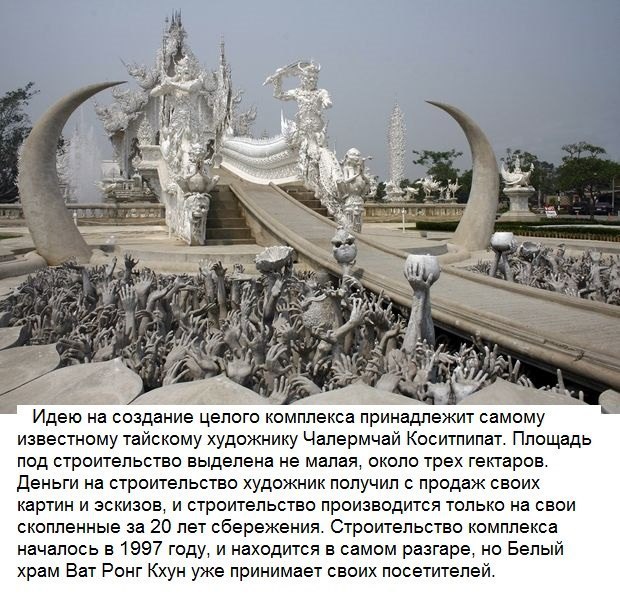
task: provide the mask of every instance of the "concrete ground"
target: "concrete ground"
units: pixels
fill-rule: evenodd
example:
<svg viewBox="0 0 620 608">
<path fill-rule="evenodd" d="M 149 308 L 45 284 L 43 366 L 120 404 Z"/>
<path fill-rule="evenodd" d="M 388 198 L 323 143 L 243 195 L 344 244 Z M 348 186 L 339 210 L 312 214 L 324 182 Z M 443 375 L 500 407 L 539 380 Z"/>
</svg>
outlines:
<svg viewBox="0 0 620 608">
<path fill-rule="evenodd" d="M 197 272 L 201 259 L 220 259 L 226 265 L 238 261 L 245 264 L 248 270 L 252 270 L 254 256 L 263 249 L 259 245 L 253 245 L 190 247 L 178 239 L 170 237 L 166 226 L 128 225 L 119 226 L 109 225 L 81 226 L 80 231 L 89 245 L 111 251 L 116 247 L 115 256 L 127 252 L 140 259 L 143 266 L 149 266 L 161 271 Z M 452 233 L 435 231 L 426 233 L 415 230 L 415 223 L 405 223 L 405 232 L 400 223 L 370 223 L 363 226 L 363 236 L 368 236 L 389 248 L 409 252 L 421 247 L 443 245 L 451 238 Z M 0 240 L 0 297 L 6 294 L 26 276 L 5 277 L 2 272 L 2 264 L 8 262 L 35 248 L 26 226 L 0 226 L 0 235 L 12 237 Z M 549 247 L 555 247 L 562 243 L 566 245 L 568 253 L 577 255 L 590 248 L 609 254 L 620 254 L 620 243 L 586 240 L 572 240 L 549 238 L 535 239 Z M 485 251 L 473 252 L 469 259 L 459 262 L 455 266 L 466 267 L 479 261 L 492 258 L 492 253 Z M 534 240 L 534 237 L 516 237 L 519 241 Z"/>
</svg>

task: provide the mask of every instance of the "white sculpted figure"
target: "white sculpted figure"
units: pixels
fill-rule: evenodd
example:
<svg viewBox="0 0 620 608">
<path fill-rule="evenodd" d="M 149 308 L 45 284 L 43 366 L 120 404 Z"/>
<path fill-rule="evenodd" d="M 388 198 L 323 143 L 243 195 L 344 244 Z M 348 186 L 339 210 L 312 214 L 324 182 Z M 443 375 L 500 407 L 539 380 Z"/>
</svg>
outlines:
<svg viewBox="0 0 620 608">
<path fill-rule="evenodd" d="M 440 182 L 437 181 L 431 176 L 428 175 L 423 178 L 415 182 L 420 184 L 424 191 L 426 199 L 430 198 L 433 192 L 440 189 Z"/>
<path fill-rule="evenodd" d="M 404 192 L 394 181 L 390 180 L 385 183 L 385 189 L 386 195 L 384 196 L 384 200 L 389 201 L 399 201 L 403 199 Z"/>
<path fill-rule="evenodd" d="M 179 12 L 175 12 L 170 20 L 166 19 L 161 43 L 152 66 L 129 64 L 127 70 L 140 87 L 137 91 L 113 90 L 114 102 L 107 108 L 97 108 L 97 112 L 102 121 L 111 140 L 120 175 L 128 177 L 135 173 L 149 172 L 158 197 L 165 206 L 167 224 L 173 234 L 186 236 L 188 227 L 183 224 L 185 201 L 180 184 L 195 167 L 191 157 L 193 146 L 200 145 L 205 147 L 204 165 L 216 168 L 221 160 L 224 141 L 234 135 L 248 135 L 256 113 L 255 109 L 240 112 L 241 92 L 233 93 L 231 69 L 225 57 L 224 42 L 220 43 L 219 65 L 214 70 L 203 68 L 186 41 L 187 35 Z M 155 149 L 156 145 L 160 147 L 161 157 Z M 142 155 L 142 148 L 148 148 L 147 153 Z M 293 156 L 287 146 L 288 156 Z"/>
<path fill-rule="evenodd" d="M 343 179 L 339 184 L 339 188 L 343 198 L 346 221 L 350 228 L 357 232 L 361 232 L 364 197 L 371 191 L 371 183 L 368 175 L 365 169 L 365 161 L 371 158 L 362 158 L 360 151 L 356 148 L 352 148 L 347 151 L 342 162 Z"/>
<path fill-rule="evenodd" d="M 326 124 L 323 117 L 323 110 L 330 108 L 332 103 L 327 90 L 317 88 L 320 66 L 313 62 L 299 61 L 279 69 L 265 80 L 264 84 L 273 84 L 275 98 L 283 100 L 296 100 L 298 107 L 294 122 L 282 120 L 282 129 L 291 147 L 298 155 L 298 173 L 308 187 L 313 189 L 317 197 L 334 217 L 337 223 L 350 229 L 361 231 L 363 197 L 376 188 L 375 181 L 367 171 L 359 151 L 353 148 L 348 151 L 341 165 L 338 161 L 335 153 L 327 148 Z M 299 77 L 301 87 L 283 91 L 282 80 L 287 77 Z"/>
<path fill-rule="evenodd" d="M 151 97 L 162 97 L 162 111 L 161 142 L 162 152 L 173 174 L 181 175 L 189 169 L 190 163 L 190 151 L 192 146 L 198 143 L 197 139 L 200 129 L 198 124 L 199 116 L 199 92 L 202 86 L 202 81 L 198 74 L 191 74 L 188 56 L 184 55 L 176 64 L 176 74 L 172 76 L 162 75 L 160 84 L 154 87 L 150 93 Z"/>
<path fill-rule="evenodd" d="M 415 197 L 419 192 L 420 188 L 410 187 L 405 187 L 406 197 L 406 199 L 411 200 L 415 198 Z"/>
<path fill-rule="evenodd" d="M 458 177 L 457 177 L 455 182 L 450 181 L 449 179 L 447 188 L 449 192 L 449 198 L 451 199 L 455 199 L 456 197 L 456 192 L 460 189 L 461 185 L 458 182 Z"/>
<path fill-rule="evenodd" d="M 514 168 L 512 172 L 509 171 L 503 162 L 500 170 L 502 178 L 504 181 L 507 187 L 511 188 L 520 187 L 526 188 L 530 186 L 529 182 L 535 165 L 531 164 L 528 172 L 524 172 L 521 167 L 521 162 L 519 156 L 515 156 Z"/>
<path fill-rule="evenodd" d="M 299 172 L 302 178 L 309 182 L 315 189 L 318 182 L 318 169 L 320 149 L 326 146 L 326 124 L 323 118 L 323 110 L 331 107 L 332 103 L 328 93 L 325 89 L 317 89 L 320 66 L 312 62 L 304 61 L 299 61 L 279 69 L 265 80 L 264 84 L 274 84 L 274 97 L 283 100 L 295 100 L 298 106 L 294 128 L 289 128 L 289 143 L 299 151 Z M 282 86 L 283 78 L 299 76 L 301 87 L 283 91 Z"/>
<path fill-rule="evenodd" d="M 174 63 L 174 75 L 162 72 L 159 84 L 150 91 L 151 97 L 161 98 L 160 148 L 172 180 L 178 187 L 167 190 L 171 197 L 167 210 L 167 222 L 176 234 L 191 245 L 204 245 L 206 222 L 210 199 L 207 193 L 215 186 L 216 181 L 209 177 L 208 168 L 213 158 L 213 146 L 208 146 L 205 140 L 205 126 L 202 122 L 200 105 L 203 88 L 203 75 L 196 63 L 192 63 L 187 53 Z"/>
</svg>

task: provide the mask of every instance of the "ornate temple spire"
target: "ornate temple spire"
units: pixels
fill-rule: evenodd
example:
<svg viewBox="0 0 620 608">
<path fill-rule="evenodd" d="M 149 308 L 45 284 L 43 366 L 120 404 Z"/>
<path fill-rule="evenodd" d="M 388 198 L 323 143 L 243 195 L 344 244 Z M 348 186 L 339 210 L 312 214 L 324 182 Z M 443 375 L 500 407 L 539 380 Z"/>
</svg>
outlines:
<svg viewBox="0 0 620 608">
<path fill-rule="evenodd" d="M 399 186 L 404 177 L 405 136 L 404 116 L 397 102 L 396 102 L 391 114 L 388 133 L 388 139 L 390 158 L 390 180 L 395 186 Z"/>
</svg>

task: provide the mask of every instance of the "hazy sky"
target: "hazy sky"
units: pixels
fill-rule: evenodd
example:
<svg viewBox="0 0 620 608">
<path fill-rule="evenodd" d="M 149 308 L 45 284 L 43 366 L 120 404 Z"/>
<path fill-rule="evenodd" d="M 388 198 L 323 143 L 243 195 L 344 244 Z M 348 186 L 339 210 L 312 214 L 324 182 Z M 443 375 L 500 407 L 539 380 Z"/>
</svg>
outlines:
<svg viewBox="0 0 620 608">
<path fill-rule="evenodd" d="M 40 92 L 29 106 L 33 120 L 61 96 L 88 83 L 128 77 L 120 60 L 152 64 L 161 41 L 164 18 L 176 9 L 181 9 L 189 44 L 204 67 L 216 68 L 220 37 L 224 36 L 234 86 L 245 91 L 243 107 L 252 103 L 259 108 L 254 134 L 279 132 L 280 108 L 291 118 L 297 109 L 293 102 L 280 102 L 272 97 L 272 87 L 262 87 L 262 81 L 278 67 L 299 59 L 313 58 L 322 65 L 319 86 L 329 91 L 334 105 L 327 113 L 330 142 L 341 156 L 352 145 L 374 158 L 370 168 L 383 179 L 388 176 L 387 124 L 395 101 L 401 106 L 406 122 L 406 176 L 413 177 L 423 173 L 412 164 L 411 149 L 458 150 L 465 152 L 460 167 L 470 168 L 467 143 L 457 123 L 442 111 L 423 102 L 428 98 L 457 106 L 472 117 L 485 131 L 499 158 L 507 147 L 527 149 L 547 161 L 559 163 L 562 145 L 582 140 L 604 147 L 611 159 L 620 160 L 620 0 L 415 0 L 352 1 L 344 0 L 175 0 L 1 0 L 0 53 L 3 63 L 0 73 L 0 94 L 34 80 Z M 102 94 L 99 101 L 106 104 L 109 98 Z"/>
</svg>

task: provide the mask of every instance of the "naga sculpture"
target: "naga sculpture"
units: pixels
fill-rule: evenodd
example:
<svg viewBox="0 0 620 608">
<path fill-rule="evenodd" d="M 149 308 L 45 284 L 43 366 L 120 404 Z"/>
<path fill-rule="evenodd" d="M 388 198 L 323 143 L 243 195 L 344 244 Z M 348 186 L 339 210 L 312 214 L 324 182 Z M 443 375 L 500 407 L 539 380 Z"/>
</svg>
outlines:
<svg viewBox="0 0 620 608">
<path fill-rule="evenodd" d="M 205 166 L 206 153 L 204 146 L 194 145 L 189 153 L 190 170 L 182 177 L 177 180 L 177 184 L 184 198 L 184 204 L 178 208 L 183 215 L 177 223 L 179 227 L 179 236 L 191 245 L 205 245 L 206 224 L 211 198 L 209 194 L 218 183 L 219 175 L 211 179 Z"/>
</svg>

